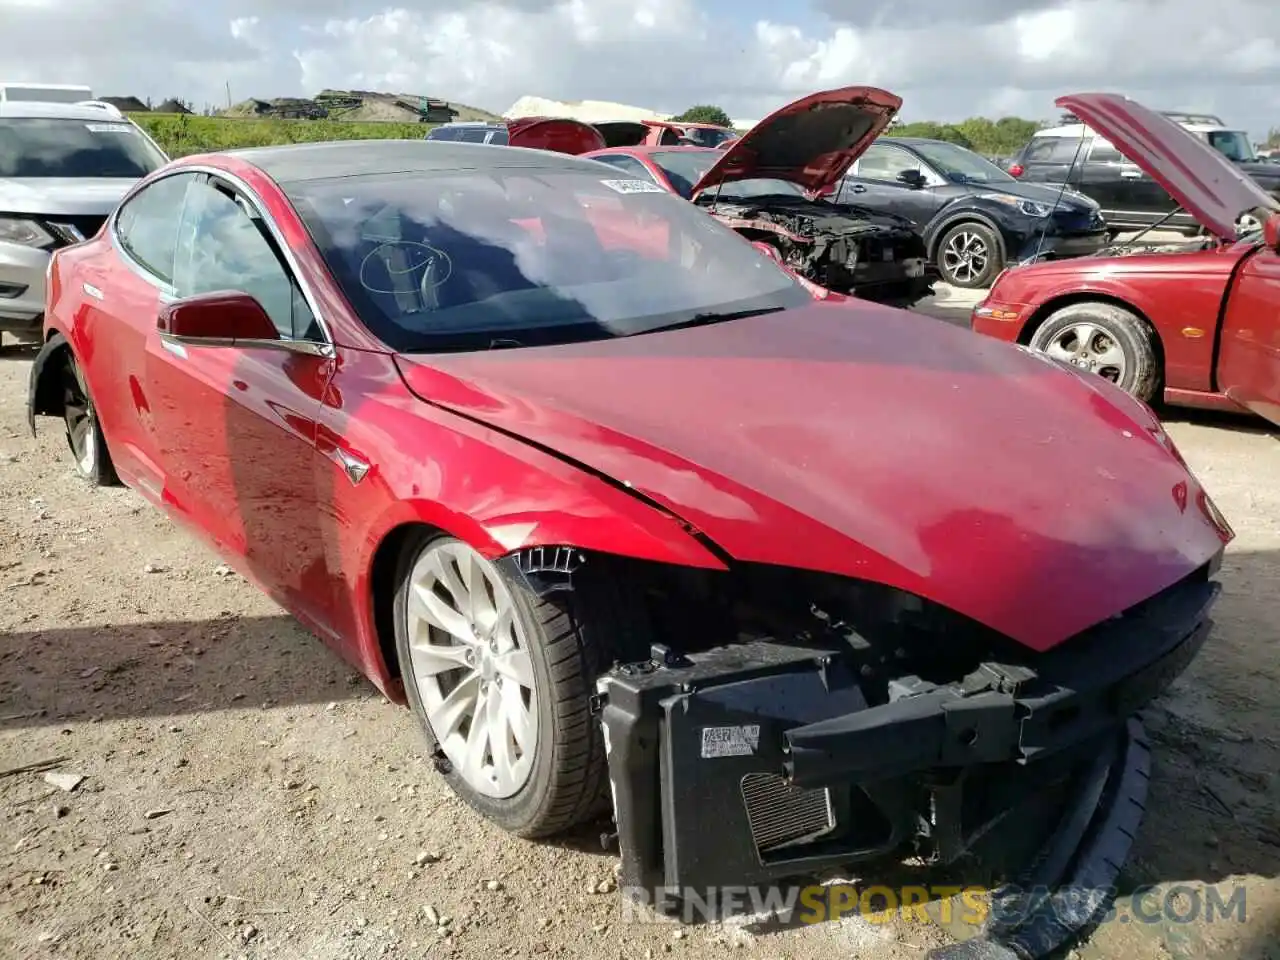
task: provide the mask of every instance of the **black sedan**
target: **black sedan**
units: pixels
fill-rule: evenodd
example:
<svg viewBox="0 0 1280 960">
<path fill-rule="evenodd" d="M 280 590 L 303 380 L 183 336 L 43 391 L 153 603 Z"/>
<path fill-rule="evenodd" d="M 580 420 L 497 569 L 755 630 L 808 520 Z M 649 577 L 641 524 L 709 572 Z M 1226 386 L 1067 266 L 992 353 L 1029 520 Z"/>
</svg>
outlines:
<svg viewBox="0 0 1280 960">
<path fill-rule="evenodd" d="M 1096 202 L 1073 190 L 1019 182 L 995 164 L 968 149 L 945 141 L 899 137 L 878 139 L 859 158 L 825 201 L 840 205 L 855 205 L 911 218 L 925 239 L 930 258 L 935 261 L 942 279 L 953 286 L 976 288 L 989 286 L 1006 264 L 1028 260 L 1078 256 L 1096 252 L 1108 243 L 1106 223 Z"/>
</svg>

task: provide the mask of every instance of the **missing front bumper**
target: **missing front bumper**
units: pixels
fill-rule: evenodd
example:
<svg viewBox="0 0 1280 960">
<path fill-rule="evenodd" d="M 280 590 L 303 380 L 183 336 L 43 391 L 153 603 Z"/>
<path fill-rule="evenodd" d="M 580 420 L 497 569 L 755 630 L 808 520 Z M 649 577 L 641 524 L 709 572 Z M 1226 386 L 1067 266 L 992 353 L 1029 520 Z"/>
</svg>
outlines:
<svg viewBox="0 0 1280 960">
<path fill-rule="evenodd" d="M 869 704 L 842 651 L 758 641 L 682 657 L 656 647 L 649 662 L 621 666 L 600 679 L 597 705 L 606 735 L 625 890 L 675 908 L 685 890 L 705 901 L 712 891 L 770 884 L 912 853 L 944 865 L 982 851 L 1006 878 L 1015 877 L 1042 837 L 1027 838 L 1025 824 L 1068 823 L 1069 813 L 1105 818 L 1117 790 L 1080 794 L 1079 783 L 1104 783 L 1114 763 L 1099 769 L 1099 759 L 1133 738 L 1125 723 L 1187 666 L 1210 630 L 1209 610 L 1220 588 L 1212 581 L 1191 579 L 1119 620 L 1027 665 L 985 664 L 957 683 L 936 686 L 909 676 L 895 682 L 889 703 Z M 1050 836 L 1075 852 L 1084 842 L 1063 825 Z"/>
</svg>

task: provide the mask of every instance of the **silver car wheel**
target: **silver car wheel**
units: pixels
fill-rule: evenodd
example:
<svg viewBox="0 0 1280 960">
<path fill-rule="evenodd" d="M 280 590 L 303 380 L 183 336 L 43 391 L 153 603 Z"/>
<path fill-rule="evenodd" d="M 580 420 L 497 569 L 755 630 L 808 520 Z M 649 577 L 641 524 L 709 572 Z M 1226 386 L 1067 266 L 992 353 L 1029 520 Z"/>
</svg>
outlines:
<svg viewBox="0 0 1280 960">
<path fill-rule="evenodd" d="M 986 270 L 990 256 L 986 241 L 979 234 L 965 230 L 958 233 L 949 239 L 943 252 L 943 264 L 948 274 L 957 282 L 963 284 L 972 282 Z"/>
<path fill-rule="evenodd" d="M 538 738 L 538 700 L 528 638 L 516 610 L 514 600 L 499 571 L 472 548 L 456 540 L 439 540 L 427 546 L 414 564 L 410 575 L 405 614 L 410 660 L 406 678 L 415 685 L 434 736 L 456 773 L 478 794 L 500 799 L 515 795 L 526 783 L 532 770 Z"/>
<path fill-rule="evenodd" d="M 1119 343 L 1105 331 L 1091 323 L 1081 322 L 1066 328 L 1057 334 L 1045 347 L 1045 353 L 1051 357 L 1068 363 L 1083 371 L 1099 375 L 1118 384 L 1125 375 L 1127 363 L 1124 353 Z"/>
</svg>

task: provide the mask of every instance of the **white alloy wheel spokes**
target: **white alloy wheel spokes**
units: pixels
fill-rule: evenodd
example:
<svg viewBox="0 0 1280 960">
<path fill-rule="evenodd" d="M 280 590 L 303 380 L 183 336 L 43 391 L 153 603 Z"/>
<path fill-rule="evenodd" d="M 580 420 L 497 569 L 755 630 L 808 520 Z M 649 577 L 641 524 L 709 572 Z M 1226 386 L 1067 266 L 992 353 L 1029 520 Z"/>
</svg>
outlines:
<svg viewBox="0 0 1280 960">
<path fill-rule="evenodd" d="M 1096 374 L 1117 383 L 1124 377 L 1127 365 L 1124 353 L 1119 344 L 1110 334 L 1089 322 L 1080 322 L 1059 332 L 1046 347 L 1045 352 L 1050 356 L 1073 365 L 1083 371 Z"/>
<path fill-rule="evenodd" d="M 434 734 L 450 763 L 472 789 L 485 796 L 505 798 L 518 792 L 530 776 L 537 740 L 537 698 L 528 638 L 515 612 L 514 599 L 494 566 L 466 544 L 451 540 L 434 543 L 421 554 L 412 570 L 407 590 L 406 624 L 411 662 L 408 667 Z"/>
</svg>

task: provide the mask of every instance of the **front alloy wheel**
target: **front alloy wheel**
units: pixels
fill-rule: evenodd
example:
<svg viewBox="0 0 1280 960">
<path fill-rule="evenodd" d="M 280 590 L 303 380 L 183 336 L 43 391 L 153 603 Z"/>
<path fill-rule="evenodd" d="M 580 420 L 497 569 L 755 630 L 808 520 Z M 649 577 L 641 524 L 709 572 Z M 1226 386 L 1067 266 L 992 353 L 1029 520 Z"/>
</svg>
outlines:
<svg viewBox="0 0 1280 960">
<path fill-rule="evenodd" d="M 963 223 L 949 230 L 939 241 L 937 258 L 939 271 L 944 281 L 953 286 L 964 288 L 979 288 L 989 286 L 995 277 L 1003 268 L 1002 257 L 998 240 L 990 228 L 978 223 Z"/>
<path fill-rule="evenodd" d="M 528 635 L 517 613 L 512 594 L 494 565 L 463 543 L 445 540 L 424 551 L 413 567 L 408 587 L 406 618 L 410 669 L 427 719 L 438 744 L 465 785 L 482 796 L 503 799 L 514 795 L 528 782 L 537 745 L 539 704 Z"/>
</svg>

